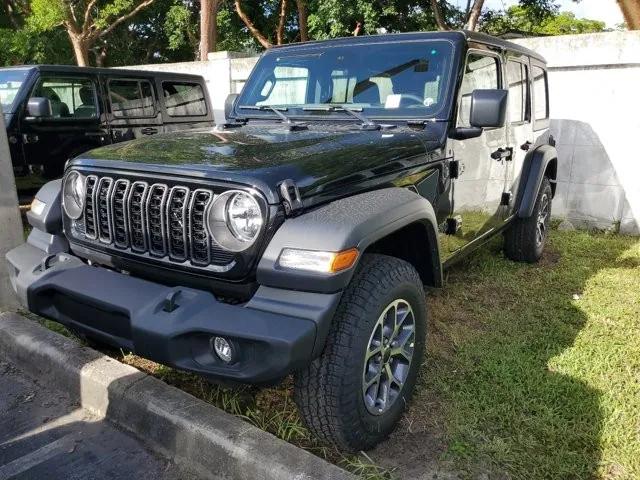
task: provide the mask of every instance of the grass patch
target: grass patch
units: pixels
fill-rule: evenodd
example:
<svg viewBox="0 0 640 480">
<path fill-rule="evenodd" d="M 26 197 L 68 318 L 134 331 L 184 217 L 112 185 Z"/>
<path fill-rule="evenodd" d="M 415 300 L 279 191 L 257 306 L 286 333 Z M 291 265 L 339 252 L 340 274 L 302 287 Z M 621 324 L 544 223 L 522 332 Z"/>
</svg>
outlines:
<svg viewBox="0 0 640 480">
<path fill-rule="evenodd" d="M 640 478 L 640 247 L 637 239 L 609 234 L 553 231 L 544 259 L 537 265 L 516 264 L 502 257 L 500 238 L 446 273 L 447 287 L 429 294 L 430 326 L 427 356 L 413 404 L 393 436 L 369 455 L 346 455 L 314 439 L 302 424 L 294 404 L 290 379 L 273 388 L 214 385 L 196 375 L 180 372 L 121 351 L 105 352 L 283 439 L 343 467 L 367 480 L 446 477 L 452 470 L 462 477 L 578 479 L 589 478 L 623 479 Z M 69 335 L 64 328 L 45 320 L 45 325 Z"/>
<path fill-rule="evenodd" d="M 445 458 L 472 475 L 488 468 L 515 478 L 640 478 L 640 257 L 640 242 L 633 238 L 581 232 L 553 232 L 545 257 L 539 265 L 515 264 L 503 258 L 497 241 L 448 273 L 447 287 L 431 297 L 432 337 L 416 405 L 435 398 L 441 409 L 441 424 L 446 436 Z M 421 408 L 412 408 L 407 417 L 420 414 Z"/>
</svg>

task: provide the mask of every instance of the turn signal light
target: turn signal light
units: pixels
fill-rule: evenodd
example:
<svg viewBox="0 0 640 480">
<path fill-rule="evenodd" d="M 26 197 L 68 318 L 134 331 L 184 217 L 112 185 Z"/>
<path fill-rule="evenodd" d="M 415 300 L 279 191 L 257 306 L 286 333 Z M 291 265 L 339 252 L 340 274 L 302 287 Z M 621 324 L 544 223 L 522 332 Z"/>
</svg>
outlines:
<svg viewBox="0 0 640 480">
<path fill-rule="evenodd" d="M 352 267 L 355 263 L 358 257 L 358 250 L 354 248 L 338 252 L 316 251 L 285 248 L 282 251 L 278 260 L 278 264 L 281 268 L 322 273 L 336 273 Z"/>
</svg>

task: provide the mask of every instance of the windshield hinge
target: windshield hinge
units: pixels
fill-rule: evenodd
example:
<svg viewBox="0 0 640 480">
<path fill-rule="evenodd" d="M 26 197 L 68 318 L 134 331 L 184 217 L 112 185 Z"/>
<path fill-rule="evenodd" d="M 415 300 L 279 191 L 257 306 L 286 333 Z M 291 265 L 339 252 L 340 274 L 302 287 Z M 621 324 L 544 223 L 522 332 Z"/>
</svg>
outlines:
<svg viewBox="0 0 640 480">
<path fill-rule="evenodd" d="M 292 216 L 299 212 L 303 206 L 299 190 L 294 181 L 290 179 L 286 179 L 281 182 L 279 186 L 280 190 L 280 194 L 282 199 L 285 210 L 285 216 Z"/>
</svg>

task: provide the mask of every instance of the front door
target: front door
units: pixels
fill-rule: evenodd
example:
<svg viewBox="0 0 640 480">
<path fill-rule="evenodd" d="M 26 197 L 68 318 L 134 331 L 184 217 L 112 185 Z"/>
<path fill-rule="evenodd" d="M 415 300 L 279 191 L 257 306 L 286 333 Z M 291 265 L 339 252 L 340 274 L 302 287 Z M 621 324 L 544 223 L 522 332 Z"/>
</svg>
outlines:
<svg viewBox="0 0 640 480">
<path fill-rule="evenodd" d="M 451 192 L 453 212 L 442 227 L 441 244 L 443 256 L 445 260 L 477 239 L 502 225 L 507 213 L 507 206 L 502 206 L 509 161 L 506 127 L 484 129 L 482 136 L 464 140 L 451 140 L 448 146 L 458 167 L 458 176 L 452 183 Z M 477 89 L 502 89 L 502 65 L 500 56 L 486 51 L 470 50 L 467 55 L 465 70 L 459 92 L 456 127 L 469 127 L 471 93 Z"/>
<path fill-rule="evenodd" d="M 62 175 L 64 164 L 67 160 L 85 151 L 109 142 L 108 133 L 104 128 L 104 116 L 99 98 L 96 78 L 90 75 L 77 75 L 66 73 L 42 72 L 29 97 L 43 97 L 49 99 L 52 109 L 52 117 L 32 119 L 27 116 L 25 106 L 21 113 L 20 137 L 26 162 L 31 165 L 42 165 L 46 177 L 54 178 Z"/>
</svg>

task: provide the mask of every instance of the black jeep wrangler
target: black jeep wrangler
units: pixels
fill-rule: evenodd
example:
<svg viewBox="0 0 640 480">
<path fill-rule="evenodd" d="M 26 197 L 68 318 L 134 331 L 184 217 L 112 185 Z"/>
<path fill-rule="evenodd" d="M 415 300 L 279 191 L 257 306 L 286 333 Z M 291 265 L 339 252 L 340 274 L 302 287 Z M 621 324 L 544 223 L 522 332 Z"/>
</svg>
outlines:
<svg viewBox="0 0 640 480">
<path fill-rule="evenodd" d="M 267 384 L 291 374 L 295 375 L 295 398 L 306 424 L 317 435 L 347 450 L 370 449 L 390 433 L 408 403 L 424 358 L 428 318 L 424 286 L 440 287 L 444 269 L 497 234 L 503 234 L 505 255 L 517 261 L 535 262 L 540 258 L 547 236 L 557 168 L 557 153 L 550 135 L 547 77 L 544 59 L 532 51 L 485 35 L 463 32 L 397 34 L 340 39 L 271 48 L 262 56 L 239 97 L 228 101 L 228 122 L 218 127 L 139 139 L 91 151 L 68 163 L 63 179 L 49 183 L 39 192 L 27 217 L 34 228 L 26 243 L 7 254 L 17 295 L 31 311 L 61 323 L 91 339 L 124 348 L 155 361 L 212 378 Z"/>
</svg>

